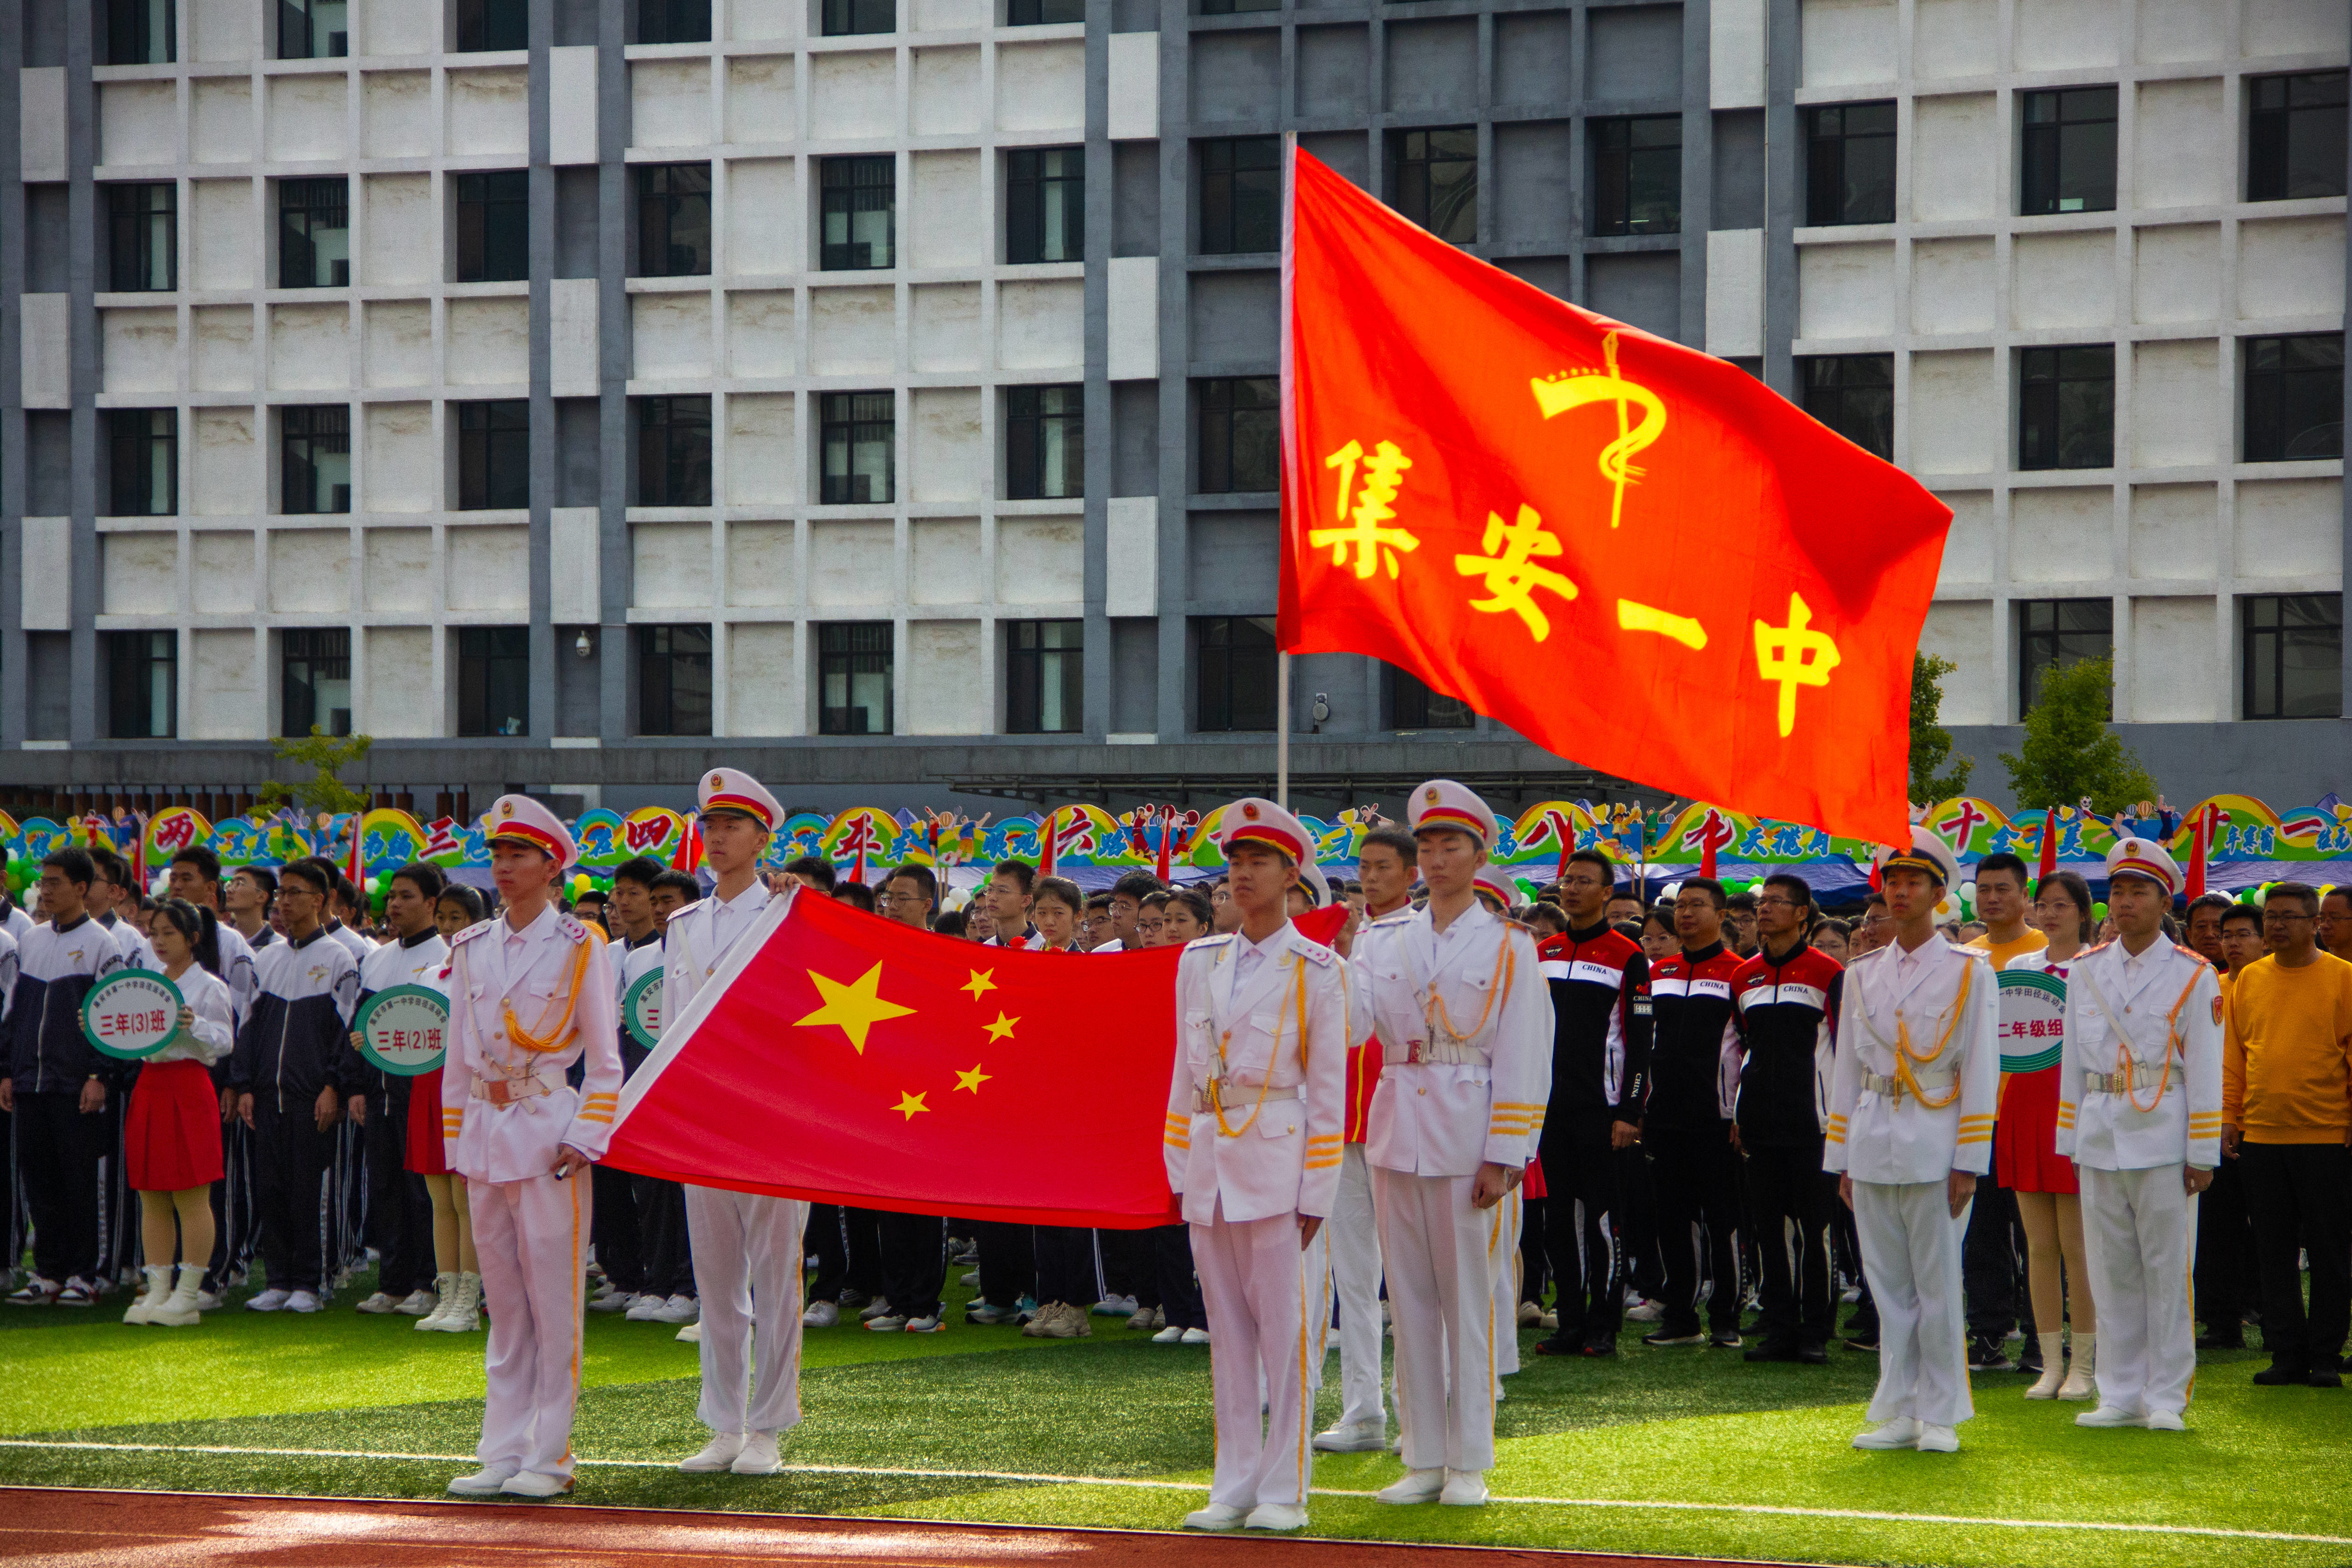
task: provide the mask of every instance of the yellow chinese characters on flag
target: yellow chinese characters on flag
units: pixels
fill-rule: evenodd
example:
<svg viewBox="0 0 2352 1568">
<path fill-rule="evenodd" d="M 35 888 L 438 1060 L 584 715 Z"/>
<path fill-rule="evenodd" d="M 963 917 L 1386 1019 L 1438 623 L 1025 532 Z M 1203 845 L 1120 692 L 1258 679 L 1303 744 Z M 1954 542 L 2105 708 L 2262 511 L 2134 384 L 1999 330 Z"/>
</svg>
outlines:
<svg viewBox="0 0 2352 1568">
<path fill-rule="evenodd" d="M 1911 667 L 1951 512 L 1907 476 L 1835 434 L 1732 364 L 1567 304 L 1427 235 L 1304 153 L 1294 153 L 1285 262 L 1281 645 L 1292 653 L 1347 650 L 1384 659 L 1574 762 L 1678 793 L 1857 837 L 1897 842 L 1906 833 Z"/>
</svg>

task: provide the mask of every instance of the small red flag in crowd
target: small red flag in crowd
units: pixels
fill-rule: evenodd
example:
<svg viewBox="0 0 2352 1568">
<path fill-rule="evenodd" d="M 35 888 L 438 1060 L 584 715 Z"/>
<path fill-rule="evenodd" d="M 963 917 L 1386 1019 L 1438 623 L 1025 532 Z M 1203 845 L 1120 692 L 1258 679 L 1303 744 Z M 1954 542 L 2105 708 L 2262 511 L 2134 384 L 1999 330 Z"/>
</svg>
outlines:
<svg viewBox="0 0 2352 1568">
<path fill-rule="evenodd" d="M 1880 841 L 1907 842 L 1908 708 L 1914 656 L 1951 512 L 1906 475 L 1822 426 L 1736 366 L 1560 301 L 1422 231 L 1306 153 L 1294 153 L 1285 255 L 1281 646 L 1293 653 L 1349 651 L 1382 658 L 1565 758 L 1677 793 Z"/>
</svg>

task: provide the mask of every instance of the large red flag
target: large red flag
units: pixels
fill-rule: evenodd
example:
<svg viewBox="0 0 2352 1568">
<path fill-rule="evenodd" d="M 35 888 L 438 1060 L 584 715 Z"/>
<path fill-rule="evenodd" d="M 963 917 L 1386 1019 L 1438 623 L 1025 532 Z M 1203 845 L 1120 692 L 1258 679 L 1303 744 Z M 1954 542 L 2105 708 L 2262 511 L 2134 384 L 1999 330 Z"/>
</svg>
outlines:
<svg viewBox="0 0 2352 1568">
<path fill-rule="evenodd" d="M 1093 957 L 978 946 L 886 921 L 829 899 L 798 893 L 772 904 L 670 1028 L 662 1045 L 627 1084 L 605 1163 L 670 1180 L 905 1212 L 1128 1229 L 1178 1222 L 1167 1185 L 1160 1143 L 1174 1051 L 1173 981 L 1180 946 Z M 1338 905 L 1297 922 L 1311 937 L 1327 940 L 1346 911 Z"/>
<path fill-rule="evenodd" d="M 1426 234 L 1303 152 L 1295 154 L 1286 234 L 1280 644 L 1292 653 L 1349 651 L 1383 658 L 1566 758 L 1680 794 L 1875 841 L 1906 842 L 1909 694 L 1915 652 L 1951 512 L 1906 475 L 1836 435 L 1733 365 L 1563 302 Z"/>
</svg>

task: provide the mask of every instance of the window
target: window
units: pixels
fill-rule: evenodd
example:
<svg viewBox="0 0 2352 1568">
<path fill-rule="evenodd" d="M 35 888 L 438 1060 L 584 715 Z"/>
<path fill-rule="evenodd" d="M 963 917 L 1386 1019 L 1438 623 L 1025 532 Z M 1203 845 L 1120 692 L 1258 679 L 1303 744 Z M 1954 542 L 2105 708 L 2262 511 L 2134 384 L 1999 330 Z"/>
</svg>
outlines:
<svg viewBox="0 0 2352 1568">
<path fill-rule="evenodd" d="M 1278 485 L 1279 430 L 1278 383 L 1275 377 L 1211 379 L 1200 382 L 1198 474 L 1196 494 L 1218 494 L 1276 490 Z"/>
<path fill-rule="evenodd" d="M 114 738 L 167 738 L 176 737 L 177 636 L 173 631 L 130 631 L 101 633 L 108 664 L 110 736 Z"/>
<path fill-rule="evenodd" d="M 820 396 L 820 432 L 823 465 L 820 505 L 887 504 L 895 498 L 895 394 L 889 392 L 824 393 Z"/>
<path fill-rule="evenodd" d="M 1475 727 L 1475 715 L 1465 701 L 1435 692 L 1414 675 L 1393 666 L 1386 666 L 1390 727 L 1397 730 L 1467 729 Z"/>
<path fill-rule="evenodd" d="M 1807 110 L 1807 224 L 1816 225 L 1892 223 L 1895 215 L 1896 133 L 1895 105 L 1891 101 L 1817 107 Z"/>
<path fill-rule="evenodd" d="M 1202 731 L 1270 730 L 1276 725 L 1276 643 L 1273 617 L 1202 617 L 1196 622 L 1198 682 L 1197 727 Z"/>
<path fill-rule="evenodd" d="M 1270 136 L 1209 140 L 1198 143 L 1200 190 L 1200 253 L 1209 255 L 1273 252 L 1280 247 L 1281 164 L 1279 139 Z"/>
<path fill-rule="evenodd" d="M 712 35 L 710 0 L 639 0 L 637 42 L 643 44 L 678 44 L 709 42 Z"/>
<path fill-rule="evenodd" d="M 1015 26 L 1084 22 L 1085 0 L 1007 0 L 1007 26 Z"/>
<path fill-rule="evenodd" d="M 1206 16 L 1229 15 L 1245 13 L 1279 10 L 1279 0 L 1201 0 L 1200 14 Z"/>
<path fill-rule="evenodd" d="M 347 180 L 338 177 L 279 181 L 280 230 L 279 287 L 286 288 L 347 287 L 351 283 Z"/>
<path fill-rule="evenodd" d="M 2023 128 L 2021 212 L 2026 215 L 2113 210 L 2116 205 L 2116 89 L 2111 86 L 2023 92 Z"/>
<path fill-rule="evenodd" d="M 2347 193 L 2347 71 L 2337 71 L 2252 78 L 2244 84 L 2250 109 L 2248 145 L 2248 201 L 2342 196 Z"/>
<path fill-rule="evenodd" d="M 1007 155 L 1006 222 L 1006 259 L 1011 265 L 1084 260 L 1084 161 L 1080 147 L 1013 151 Z"/>
<path fill-rule="evenodd" d="M 1082 641 L 1083 622 L 1077 620 L 1007 622 L 1007 681 L 1006 727 L 1011 734 L 1076 733 L 1084 730 Z"/>
<path fill-rule="evenodd" d="M 887 155 L 823 159 L 821 192 L 821 270 L 885 269 L 894 266 L 895 214 L 895 157 Z"/>
<path fill-rule="evenodd" d="M 525 626 L 465 627 L 458 632 L 458 733 L 461 737 L 520 736 L 529 735 L 529 628 Z"/>
<path fill-rule="evenodd" d="M 351 510 L 350 453 L 350 411 L 347 405 L 289 406 L 281 410 L 282 428 L 281 511 L 287 514 L 347 513 Z"/>
<path fill-rule="evenodd" d="M 348 53 L 348 0 L 277 0 L 279 59 L 344 57 Z"/>
<path fill-rule="evenodd" d="M 1439 238 L 1456 245 L 1474 245 L 1477 240 L 1478 211 L 1477 133 L 1475 127 L 1394 132 L 1396 209 Z"/>
<path fill-rule="evenodd" d="M 352 641 L 347 628 L 289 630 L 281 633 L 281 733 L 291 737 L 308 736 L 315 727 L 334 737 L 351 734 L 350 660 Z"/>
<path fill-rule="evenodd" d="M 111 0 L 107 9 L 107 63 L 114 65 L 165 64 L 174 62 L 175 13 L 174 0 Z"/>
<path fill-rule="evenodd" d="M 1082 386 L 1067 385 L 1013 387 L 1007 391 L 1006 452 L 1007 497 L 1011 499 L 1069 498 L 1084 496 Z"/>
<path fill-rule="evenodd" d="M 895 0 L 824 0 L 821 22 L 823 37 L 887 33 L 895 30 Z"/>
<path fill-rule="evenodd" d="M 1595 120 L 1589 122 L 1594 195 L 1592 233 L 1599 236 L 1679 234 L 1680 225 L 1681 169 L 1681 120 L 1676 115 Z"/>
<path fill-rule="evenodd" d="M 2243 460 L 2248 463 L 2339 458 L 2343 455 L 2344 337 L 2340 332 L 2286 337 L 2251 338 L 2244 340 Z"/>
<path fill-rule="evenodd" d="M 457 280 L 462 282 L 520 280 L 529 277 L 529 180 L 525 170 L 457 175 Z"/>
<path fill-rule="evenodd" d="M 2103 468 L 2113 463 L 2114 356 L 2112 344 L 2022 350 L 2018 467 L 2023 469 Z"/>
<path fill-rule="evenodd" d="M 639 630 L 639 733 L 650 736 L 709 736 L 711 732 L 712 658 L 710 629 L 701 625 L 640 626 Z"/>
<path fill-rule="evenodd" d="M 109 287 L 116 292 L 172 291 L 176 287 L 176 186 L 169 183 L 110 184 L 105 187 L 109 216 Z"/>
<path fill-rule="evenodd" d="M 707 162 L 663 165 L 640 165 L 636 170 L 639 227 L 636 277 L 707 276 L 710 270 L 710 172 Z"/>
<path fill-rule="evenodd" d="M 176 516 L 177 442 L 176 410 L 113 409 L 107 412 L 110 449 L 110 494 L 107 516 Z"/>
<path fill-rule="evenodd" d="M 457 52 L 520 51 L 528 47 L 528 0 L 457 0 Z"/>
<path fill-rule="evenodd" d="M 820 733 L 831 735 L 887 735 L 892 733 L 893 628 L 888 622 L 824 623 L 819 629 Z"/>
<path fill-rule="evenodd" d="M 530 506 L 530 404 L 525 399 L 461 402 L 457 404 L 459 449 L 459 509 L 522 509 Z"/>
<path fill-rule="evenodd" d="M 1858 354 L 1801 358 L 1798 362 L 1802 383 L 1802 407 L 1807 413 L 1857 445 L 1885 460 L 1892 461 L 1892 354 Z"/>
<path fill-rule="evenodd" d="M 2039 702 L 2043 675 L 2083 661 L 2111 656 L 2113 650 L 2113 604 L 2109 599 L 2083 600 L 2024 601 L 2017 602 L 2020 656 L 2020 713 L 2029 712 Z"/>
<path fill-rule="evenodd" d="M 638 506 L 697 507 L 711 505 L 711 452 L 710 398 L 704 396 L 648 397 L 638 400 Z"/>
<path fill-rule="evenodd" d="M 2342 714 L 2343 595 L 2328 594 L 2246 596 L 2242 601 L 2245 719 L 2341 717 Z"/>
</svg>

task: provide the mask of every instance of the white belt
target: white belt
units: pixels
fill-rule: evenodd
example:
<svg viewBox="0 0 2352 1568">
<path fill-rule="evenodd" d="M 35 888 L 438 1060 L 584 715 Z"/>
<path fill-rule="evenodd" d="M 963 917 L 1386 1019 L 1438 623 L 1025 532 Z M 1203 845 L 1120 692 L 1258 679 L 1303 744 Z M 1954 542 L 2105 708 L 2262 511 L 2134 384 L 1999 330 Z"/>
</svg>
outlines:
<svg viewBox="0 0 2352 1568">
<path fill-rule="evenodd" d="M 1490 1064 L 1489 1052 L 1469 1045 L 1438 1040 L 1412 1040 L 1400 1045 L 1381 1041 L 1383 1063 L 1390 1065 L 1443 1065 L 1473 1064 L 1483 1067 Z"/>
<path fill-rule="evenodd" d="M 1237 1109 L 1260 1103 L 1262 1091 L 1256 1086 L 1246 1086 L 1234 1082 L 1229 1075 L 1211 1080 L 1206 1085 L 1197 1086 L 1193 1092 L 1193 1113 L 1208 1114 L 1223 1105 Z M 1262 1094 L 1263 1103 L 1269 1104 L 1301 1099 L 1298 1087 L 1265 1088 Z"/>
<path fill-rule="evenodd" d="M 1877 1094 L 1899 1102 L 1909 1090 L 1901 1081 L 1863 1069 L 1860 1077 L 1861 1092 Z M 1958 1064 L 1931 1066 L 1914 1071 L 1913 1081 L 1921 1091 L 1948 1087 L 1958 1082 L 1959 1075 Z"/>
<path fill-rule="evenodd" d="M 487 1080 L 476 1073 L 471 1082 L 470 1097 L 491 1104 L 499 1109 L 509 1108 L 520 1100 L 551 1095 L 553 1091 L 551 1085 L 532 1075 L 512 1080 Z"/>
<path fill-rule="evenodd" d="M 2123 1072 L 2112 1073 L 2084 1072 L 2084 1088 L 2086 1093 L 2126 1094 L 2137 1089 L 2153 1088 L 2165 1085 L 2167 1077 L 2164 1063 L 2152 1064 L 2133 1059 Z"/>
</svg>

